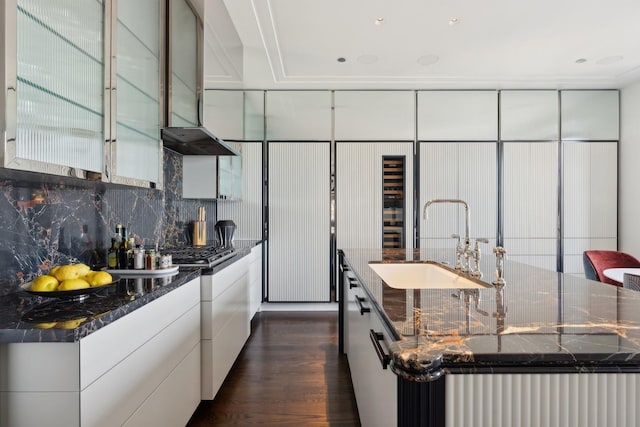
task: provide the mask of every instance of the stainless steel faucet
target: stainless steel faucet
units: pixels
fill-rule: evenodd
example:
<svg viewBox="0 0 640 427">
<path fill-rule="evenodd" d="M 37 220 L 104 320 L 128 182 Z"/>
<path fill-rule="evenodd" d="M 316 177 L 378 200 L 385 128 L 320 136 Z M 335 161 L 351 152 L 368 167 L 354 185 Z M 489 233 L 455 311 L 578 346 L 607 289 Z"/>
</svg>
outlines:
<svg viewBox="0 0 640 427">
<path fill-rule="evenodd" d="M 504 262 L 504 258 L 506 254 L 506 250 L 502 247 L 498 246 L 493 249 L 493 251 L 496 255 L 496 277 L 492 283 L 496 285 L 502 286 L 506 284 L 503 275 Z"/>
<path fill-rule="evenodd" d="M 468 204 L 464 201 L 459 199 L 431 199 L 426 202 L 423 209 L 423 217 L 426 221 L 428 218 L 428 207 L 433 204 L 438 203 L 453 203 L 462 204 L 464 207 L 466 212 L 465 223 L 465 230 L 464 249 L 462 253 L 464 255 L 465 261 L 460 268 L 464 272 L 469 272 L 469 258 L 471 254 L 470 245 L 470 213 Z M 459 259 L 459 244 L 456 250 L 458 261 Z"/>
</svg>

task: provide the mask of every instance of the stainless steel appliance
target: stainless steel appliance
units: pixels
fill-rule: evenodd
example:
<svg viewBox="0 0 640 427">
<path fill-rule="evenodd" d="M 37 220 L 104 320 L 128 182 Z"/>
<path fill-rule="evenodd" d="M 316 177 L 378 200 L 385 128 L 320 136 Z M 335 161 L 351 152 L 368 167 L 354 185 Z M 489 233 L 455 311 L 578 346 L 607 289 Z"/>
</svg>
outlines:
<svg viewBox="0 0 640 427">
<path fill-rule="evenodd" d="M 162 254 L 171 254 L 173 265 L 188 267 L 210 268 L 234 256 L 236 251 L 233 247 L 213 246 L 188 246 L 180 248 L 166 249 L 162 250 Z"/>
</svg>

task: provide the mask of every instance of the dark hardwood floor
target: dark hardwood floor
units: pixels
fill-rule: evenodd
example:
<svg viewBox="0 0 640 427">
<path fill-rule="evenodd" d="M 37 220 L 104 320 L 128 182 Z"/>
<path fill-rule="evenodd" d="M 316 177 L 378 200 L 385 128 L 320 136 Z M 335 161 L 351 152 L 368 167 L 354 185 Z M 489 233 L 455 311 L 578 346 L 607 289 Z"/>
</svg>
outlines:
<svg viewBox="0 0 640 427">
<path fill-rule="evenodd" d="M 251 425 L 272 426 L 360 426 L 346 356 L 338 354 L 338 316 L 336 312 L 261 312 L 256 315 L 253 332 L 215 399 L 201 402 L 187 427 L 219 426 L 247 426 Z"/>
</svg>

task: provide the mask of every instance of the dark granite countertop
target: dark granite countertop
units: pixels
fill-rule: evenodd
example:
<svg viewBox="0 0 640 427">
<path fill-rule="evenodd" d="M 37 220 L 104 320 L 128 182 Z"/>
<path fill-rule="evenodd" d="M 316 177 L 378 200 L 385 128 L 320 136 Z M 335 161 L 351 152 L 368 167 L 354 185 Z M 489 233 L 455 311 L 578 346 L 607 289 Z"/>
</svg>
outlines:
<svg viewBox="0 0 640 427">
<path fill-rule="evenodd" d="M 493 286 L 478 291 L 447 289 L 394 289 L 385 284 L 368 265 L 370 261 L 394 262 L 401 261 L 445 261 L 453 265 L 453 251 L 416 250 L 344 249 L 345 259 L 372 299 L 371 303 L 395 341 L 390 345 L 392 368 L 397 374 L 410 380 L 429 381 L 447 373 L 554 372 L 640 372 L 640 292 L 633 291 L 567 274 L 558 273 L 506 260 L 504 268 L 505 286 L 501 288 Z M 480 265 L 485 276 L 482 280 L 489 283 L 494 279 L 495 257 L 489 253 Z"/>
<path fill-rule="evenodd" d="M 0 297 L 0 343 L 35 342 L 72 342 L 80 339 L 200 276 L 201 272 L 196 268 L 181 269 L 172 276 L 132 277 L 124 277 L 116 284 L 81 301 L 76 301 L 35 296 L 25 292 L 17 292 Z"/>
<path fill-rule="evenodd" d="M 129 313 L 187 283 L 203 274 L 214 274 L 249 254 L 252 247 L 262 242 L 254 240 L 244 240 L 233 242 L 238 254 L 230 258 L 210 269 L 186 268 L 182 267 L 174 274 L 161 276 L 122 277 L 117 284 L 90 296 L 81 301 L 76 301 L 35 296 L 26 292 L 16 292 L 0 297 L 0 343 L 37 342 L 74 342 L 111 323 Z"/>
</svg>

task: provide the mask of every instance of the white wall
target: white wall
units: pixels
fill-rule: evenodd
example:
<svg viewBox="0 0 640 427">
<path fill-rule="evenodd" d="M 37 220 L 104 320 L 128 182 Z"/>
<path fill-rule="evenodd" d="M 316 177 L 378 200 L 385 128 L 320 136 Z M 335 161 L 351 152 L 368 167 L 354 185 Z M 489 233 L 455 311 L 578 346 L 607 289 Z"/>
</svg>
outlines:
<svg viewBox="0 0 640 427">
<path fill-rule="evenodd" d="M 639 189 L 640 181 L 640 173 L 638 173 L 638 162 L 640 158 L 640 81 L 621 89 L 621 109 L 620 124 L 621 134 L 619 150 L 619 202 L 618 240 L 619 250 L 629 253 L 640 258 L 640 193 Z"/>
</svg>

